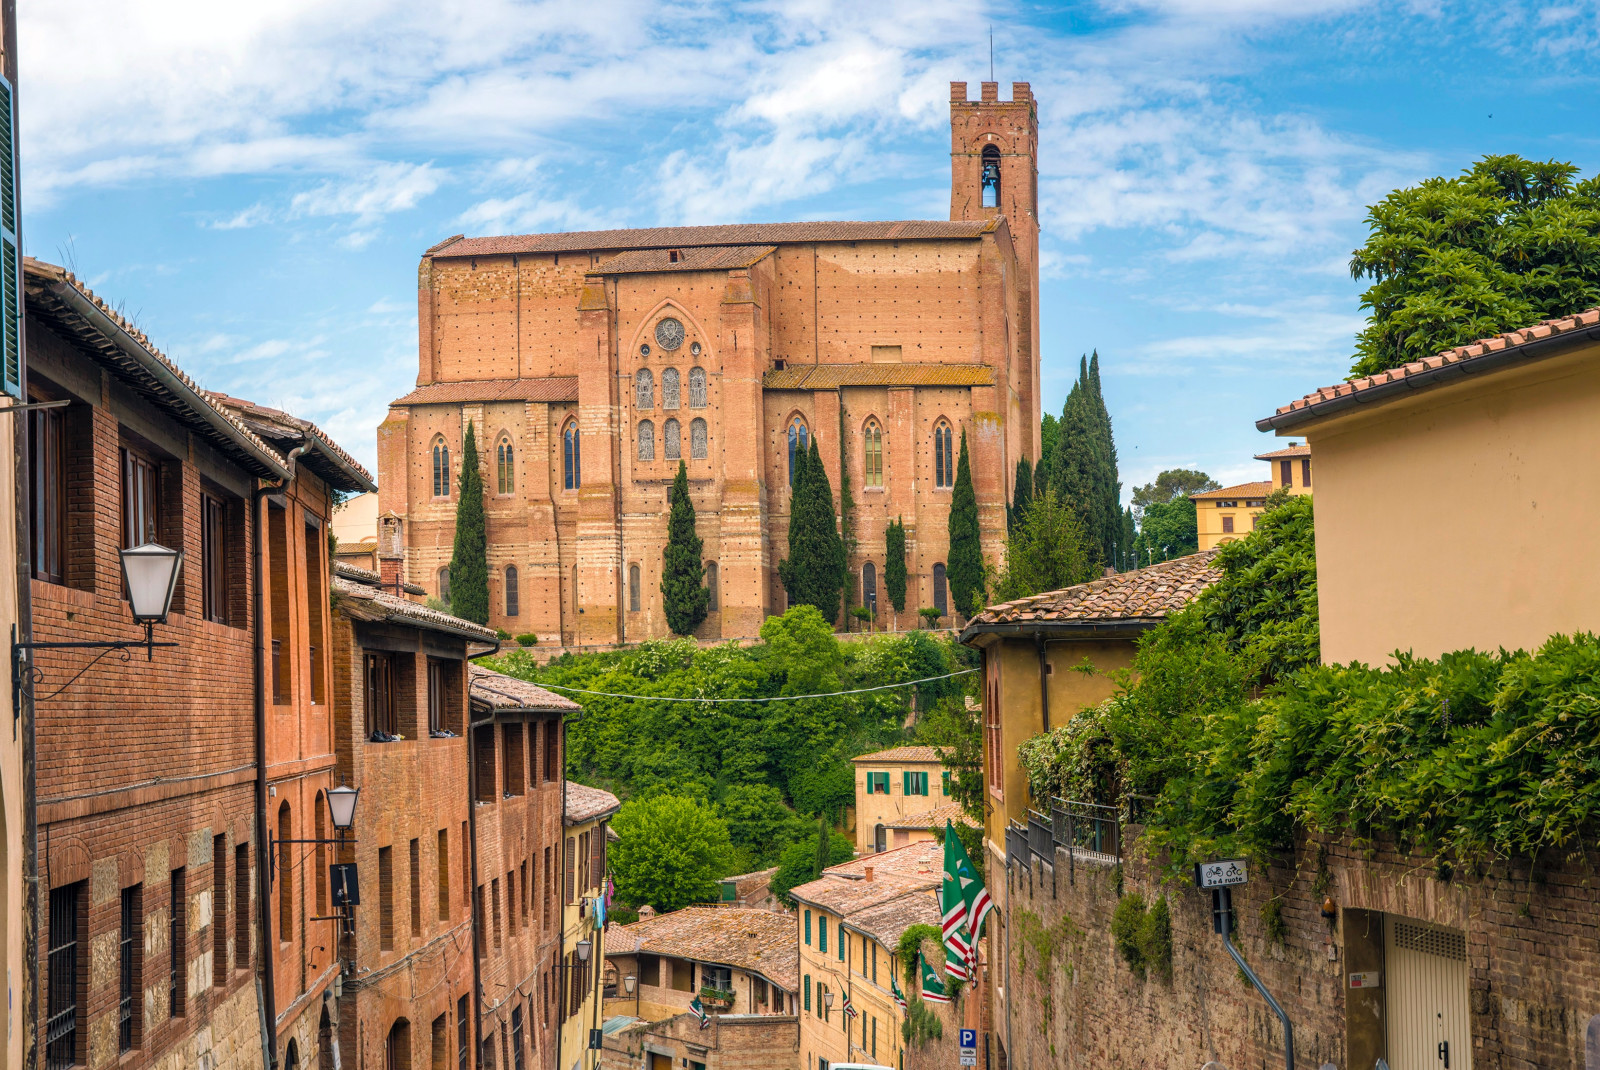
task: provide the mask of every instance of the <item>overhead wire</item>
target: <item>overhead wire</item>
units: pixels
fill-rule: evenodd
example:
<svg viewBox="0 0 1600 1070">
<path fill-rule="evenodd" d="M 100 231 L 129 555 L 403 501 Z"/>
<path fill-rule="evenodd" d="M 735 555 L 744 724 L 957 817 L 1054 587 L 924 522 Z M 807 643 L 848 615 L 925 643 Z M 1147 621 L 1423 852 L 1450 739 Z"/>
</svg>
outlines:
<svg viewBox="0 0 1600 1070">
<path fill-rule="evenodd" d="M 838 697 L 910 687 L 973 673 L 978 669 L 964 669 L 955 672 L 899 683 L 827 693 L 745 698 L 719 698 L 663 696 L 616 693 L 572 687 L 543 681 L 533 681 L 538 686 L 553 690 L 605 697 L 656 702 L 671 702 L 704 704 L 743 703 L 754 704 Z"/>
</svg>

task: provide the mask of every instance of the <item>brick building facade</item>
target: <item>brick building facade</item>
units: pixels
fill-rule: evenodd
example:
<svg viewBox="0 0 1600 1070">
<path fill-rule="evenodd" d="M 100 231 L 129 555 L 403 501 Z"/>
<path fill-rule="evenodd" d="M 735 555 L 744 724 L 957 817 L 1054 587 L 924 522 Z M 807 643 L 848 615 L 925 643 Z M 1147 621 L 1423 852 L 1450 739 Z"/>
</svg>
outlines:
<svg viewBox="0 0 1600 1070">
<path fill-rule="evenodd" d="M 997 83 L 984 83 L 980 101 L 968 101 L 965 82 L 951 84 L 951 220 L 872 223 L 787 223 L 450 239 L 426 251 L 419 270 L 419 371 L 416 390 L 393 403 L 378 433 L 383 566 L 439 594 L 447 584 L 464 428 L 473 425 L 483 460 L 493 625 L 559 644 L 611 644 L 667 634 L 660 592 L 668 487 L 681 459 L 687 464 L 712 595 L 703 637 L 754 636 L 765 616 L 786 606 L 776 566 L 785 555 L 792 448 L 816 440 L 836 494 L 847 474 L 853 498 L 855 601 L 891 615 L 883 583 L 886 525 L 901 517 L 907 527 L 908 598 L 899 626 L 914 625 L 921 606 L 950 610 L 943 578 L 949 505 L 961 435 L 968 440 L 985 554 L 995 562 L 1002 554 L 1010 476 L 1018 458 L 1039 456 L 1036 105 L 1027 83 L 1014 83 L 1011 101 L 1000 101 Z"/>
</svg>

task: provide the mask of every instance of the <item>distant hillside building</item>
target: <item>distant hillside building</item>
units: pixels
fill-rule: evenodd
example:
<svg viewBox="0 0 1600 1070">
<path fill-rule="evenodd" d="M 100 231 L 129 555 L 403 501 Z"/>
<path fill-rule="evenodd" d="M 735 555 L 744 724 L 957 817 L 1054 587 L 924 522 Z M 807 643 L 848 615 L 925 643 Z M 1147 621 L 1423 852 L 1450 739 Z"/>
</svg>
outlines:
<svg viewBox="0 0 1600 1070">
<path fill-rule="evenodd" d="M 899 517 L 906 523 L 909 591 L 900 627 L 914 626 L 923 606 L 950 612 L 945 577 L 947 521 L 961 436 L 967 434 L 985 554 L 996 561 L 1004 549 L 1006 495 L 1017 460 L 1039 455 L 1037 111 L 1028 83 L 1014 83 L 1009 102 L 987 81 L 977 102 L 960 82 L 952 84 L 950 220 L 747 224 L 448 239 L 427 250 L 418 269 L 419 369 L 416 389 L 395 401 L 379 431 L 380 551 L 387 582 L 399 574 L 439 595 L 447 587 L 465 427 L 474 425 L 484 473 L 493 627 L 538 635 L 540 644 L 612 644 L 668 634 L 660 590 L 669 485 L 681 461 L 687 464 L 711 596 L 702 638 L 754 636 L 765 617 L 787 606 L 777 567 L 785 556 L 793 457 L 816 441 L 836 496 L 847 476 L 854 509 L 856 603 L 893 617 L 883 585 L 886 525 Z"/>
<path fill-rule="evenodd" d="M 1268 479 L 1190 495 L 1196 505 L 1199 550 L 1206 551 L 1254 531 L 1256 519 L 1264 510 L 1266 496 L 1283 487 L 1296 495 L 1311 493 L 1311 452 L 1309 443 L 1291 442 L 1287 448 L 1257 455 L 1254 459 L 1267 462 L 1270 467 Z"/>
<path fill-rule="evenodd" d="M 927 746 L 903 746 L 854 757 L 855 777 L 856 851 L 858 855 L 900 848 L 918 840 L 933 838 L 932 828 L 942 828 L 947 815 L 960 823 L 959 808 L 950 802 L 948 778 L 936 748 Z M 938 812 L 937 824 L 929 815 Z"/>
</svg>

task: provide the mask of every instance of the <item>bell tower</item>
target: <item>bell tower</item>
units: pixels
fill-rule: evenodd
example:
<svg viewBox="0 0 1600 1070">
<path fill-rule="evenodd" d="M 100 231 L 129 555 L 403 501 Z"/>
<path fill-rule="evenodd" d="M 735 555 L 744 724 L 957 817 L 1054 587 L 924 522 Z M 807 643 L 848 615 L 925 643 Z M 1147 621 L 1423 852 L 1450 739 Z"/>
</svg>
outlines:
<svg viewBox="0 0 1600 1070">
<path fill-rule="evenodd" d="M 1028 444 L 1022 448 L 1033 461 L 1039 457 L 1039 319 L 1038 306 L 1039 272 L 1038 173 L 1037 168 L 1038 123 L 1036 102 L 1028 82 L 1012 82 L 1011 101 L 1000 101 L 998 82 L 981 82 L 981 100 L 969 101 L 966 82 L 952 82 L 950 99 L 952 147 L 951 220 L 984 220 L 1004 216 L 1015 252 L 1020 319 L 1016 357 L 1031 389 Z"/>
</svg>

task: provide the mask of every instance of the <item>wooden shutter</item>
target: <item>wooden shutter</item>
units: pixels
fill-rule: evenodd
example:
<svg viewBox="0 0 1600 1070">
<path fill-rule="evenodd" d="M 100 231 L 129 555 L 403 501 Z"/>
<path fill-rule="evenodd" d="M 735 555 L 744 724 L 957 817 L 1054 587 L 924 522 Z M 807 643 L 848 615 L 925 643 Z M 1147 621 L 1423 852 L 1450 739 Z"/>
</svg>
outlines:
<svg viewBox="0 0 1600 1070">
<path fill-rule="evenodd" d="M 0 317 L 0 390 L 21 399 L 21 338 L 22 296 L 16 156 L 16 116 L 13 90 L 10 82 L 0 77 Z"/>
<path fill-rule="evenodd" d="M 568 836 L 566 840 L 565 865 L 565 880 L 566 902 L 571 903 L 575 901 L 576 855 L 576 838 Z"/>
</svg>

